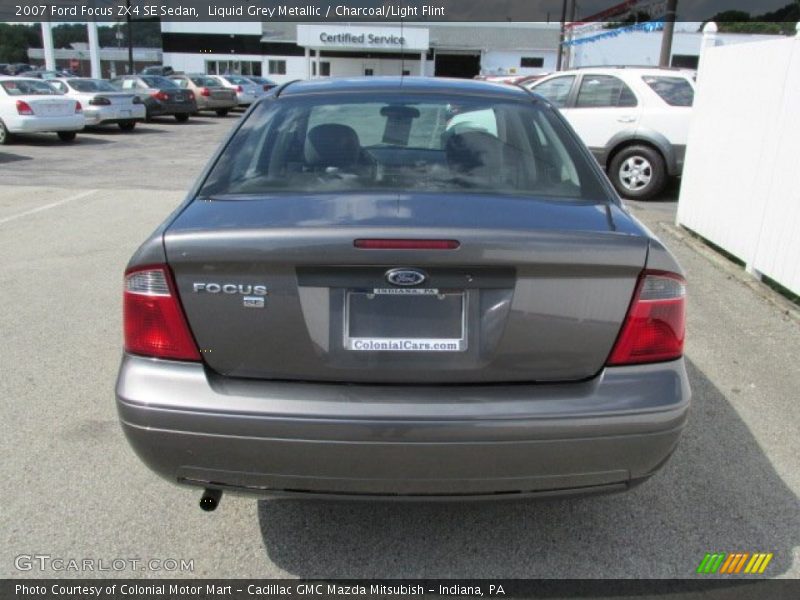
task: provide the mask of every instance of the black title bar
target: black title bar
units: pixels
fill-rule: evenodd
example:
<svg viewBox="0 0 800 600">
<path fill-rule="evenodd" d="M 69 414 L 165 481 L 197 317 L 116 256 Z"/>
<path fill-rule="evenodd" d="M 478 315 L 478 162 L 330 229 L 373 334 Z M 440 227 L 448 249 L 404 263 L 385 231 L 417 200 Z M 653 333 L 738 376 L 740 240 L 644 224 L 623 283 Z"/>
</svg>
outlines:
<svg viewBox="0 0 800 600">
<path fill-rule="evenodd" d="M 201 22 L 228 21 L 276 21 L 299 22 L 322 21 L 336 22 L 379 21 L 395 22 L 401 20 L 419 22 L 453 21 L 458 22 L 492 22 L 515 21 L 554 22 L 560 19 L 563 0 L 201 0 L 0 0 L 0 21 L 17 22 L 37 22 L 49 20 L 55 22 L 114 21 L 123 20 L 129 16 L 135 19 L 158 18 L 165 21 Z M 778 21 L 796 20 L 797 5 L 791 0 L 760 0 L 756 3 L 751 0 L 680 0 L 677 4 L 676 21 L 705 21 L 727 11 L 740 11 L 750 15 L 749 20 Z M 666 0 L 580 0 L 577 21 L 617 21 L 649 15 L 653 19 L 668 17 Z"/>
</svg>

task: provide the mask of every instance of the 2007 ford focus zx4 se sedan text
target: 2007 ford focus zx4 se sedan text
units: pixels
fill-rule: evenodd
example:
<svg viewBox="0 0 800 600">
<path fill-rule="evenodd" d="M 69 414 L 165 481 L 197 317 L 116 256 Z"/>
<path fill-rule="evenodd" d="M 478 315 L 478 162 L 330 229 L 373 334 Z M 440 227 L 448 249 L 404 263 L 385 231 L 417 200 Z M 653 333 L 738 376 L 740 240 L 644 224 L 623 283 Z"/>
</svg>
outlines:
<svg viewBox="0 0 800 600">
<path fill-rule="evenodd" d="M 124 353 L 116 387 L 118 412 L 129 443 L 149 467 L 170 481 L 205 488 L 200 505 L 211 511 L 226 490 L 270 496 L 280 494 L 408 498 L 490 498 L 561 495 L 624 490 L 654 474 L 674 452 L 689 410 L 690 392 L 684 364 L 685 283 L 679 265 L 658 239 L 627 212 L 595 160 L 552 105 L 524 89 L 482 82 L 405 77 L 289 82 L 255 103 L 224 142 L 183 203 L 133 255 L 124 278 Z"/>
</svg>

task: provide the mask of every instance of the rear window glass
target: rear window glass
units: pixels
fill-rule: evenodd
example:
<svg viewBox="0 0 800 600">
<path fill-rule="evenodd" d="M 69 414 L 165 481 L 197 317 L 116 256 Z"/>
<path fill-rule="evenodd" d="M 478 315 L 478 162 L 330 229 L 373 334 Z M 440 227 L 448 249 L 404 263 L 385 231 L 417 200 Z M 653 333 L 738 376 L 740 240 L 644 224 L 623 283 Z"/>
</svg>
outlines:
<svg viewBox="0 0 800 600">
<path fill-rule="evenodd" d="M 62 95 L 57 90 L 44 81 L 38 80 L 17 79 L 12 81 L 5 81 L 0 83 L 7 94 L 11 96 L 32 95 Z"/>
<path fill-rule="evenodd" d="M 552 110 L 529 103 L 488 101 L 476 98 L 450 98 L 431 95 L 398 98 L 389 96 L 358 100 L 344 93 L 341 101 L 310 97 L 287 98 L 258 105 L 224 151 L 204 183 L 199 196 L 260 195 L 281 192 L 326 192 L 369 191 L 447 193 L 484 193 L 559 197 L 569 199 L 607 200 L 607 194 L 583 152 Z"/>
<path fill-rule="evenodd" d="M 221 87 L 220 82 L 215 79 L 208 77 L 191 77 L 192 82 L 197 86 L 204 87 Z"/>
<path fill-rule="evenodd" d="M 692 106 L 694 97 L 694 89 L 687 79 L 680 77 L 650 76 L 644 76 L 643 79 L 647 85 L 651 88 L 668 104 L 674 106 Z"/>
<path fill-rule="evenodd" d="M 175 83 L 164 77 L 158 76 L 142 76 L 141 79 L 145 84 L 151 88 L 176 88 L 178 87 Z"/>
<path fill-rule="evenodd" d="M 252 86 L 253 82 L 243 77 L 239 76 L 226 75 L 225 77 L 231 84 L 238 85 L 247 85 Z"/>
<path fill-rule="evenodd" d="M 69 79 L 69 85 L 78 92 L 114 92 L 118 90 L 107 81 L 100 80 L 83 79 Z"/>
</svg>

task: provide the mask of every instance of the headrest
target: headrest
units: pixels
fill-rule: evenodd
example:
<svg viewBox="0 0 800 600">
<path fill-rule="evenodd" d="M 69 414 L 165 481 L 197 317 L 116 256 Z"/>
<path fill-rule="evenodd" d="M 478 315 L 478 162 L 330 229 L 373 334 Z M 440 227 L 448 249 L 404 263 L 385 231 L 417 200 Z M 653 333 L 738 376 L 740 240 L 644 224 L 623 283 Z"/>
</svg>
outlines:
<svg viewBox="0 0 800 600">
<path fill-rule="evenodd" d="M 357 164 L 359 160 L 361 149 L 359 138 L 355 130 L 348 126 L 339 124 L 323 124 L 313 128 L 308 132 L 304 152 L 305 160 L 307 164 L 328 167 L 346 168 Z"/>
<path fill-rule="evenodd" d="M 445 151 L 448 164 L 455 170 L 464 173 L 497 168 L 502 165 L 503 157 L 503 143 L 491 134 L 483 131 L 466 131 L 448 137 L 445 144 Z"/>
</svg>

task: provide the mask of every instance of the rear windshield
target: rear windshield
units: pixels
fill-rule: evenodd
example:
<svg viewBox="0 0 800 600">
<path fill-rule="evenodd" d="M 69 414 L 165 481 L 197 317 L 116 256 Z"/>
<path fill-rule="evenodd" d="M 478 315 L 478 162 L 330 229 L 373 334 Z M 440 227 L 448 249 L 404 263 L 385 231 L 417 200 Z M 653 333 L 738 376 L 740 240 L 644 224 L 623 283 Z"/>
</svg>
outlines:
<svg viewBox="0 0 800 600">
<path fill-rule="evenodd" d="M 484 193 L 557 197 L 567 199 L 608 200 L 608 196 L 591 164 L 553 110 L 530 102 L 502 101 L 468 97 L 451 98 L 429 95 L 396 97 L 340 95 L 340 99 L 320 96 L 292 97 L 259 104 L 229 143 L 202 186 L 199 196 L 260 195 L 278 192 L 339 192 L 358 191 Z"/>
<path fill-rule="evenodd" d="M 244 77 L 232 75 L 226 75 L 224 76 L 231 84 L 240 85 L 248 85 L 252 86 L 253 82 L 248 79 Z"/>
<path fill-rule="evenodd" d="M 71 87 L 77 91 L 82 92 L 115 92 L 118 90 L 108 82 L 103 80 L 83 79 L 72 79 L 68 81 Z"/>
<path fill-rule="evenodd" d="M 168 79 L 164 77 L 158 76 L 141 76 L 142 81 L 144 81 L 147 86 L 151 88 L 157 88 L 161 89 L 165 88 L 169 89 L 178 87 L 175 83 Z"/>
<path fill-rule="evenodd" d="M 685 78 L 679 77 L 653 76 L 646 76 L 642 79 L 668 104 L 674 106 L 682 106 L 687 107 L 692 106 L 694 97 L 694 89 L 690 83 Z"/>
<path fill-rule="evenodd" d="M 7 94 L 11 96 L 32 95 L 62 95 L 56 90 L 44 81 L 36 80 L 19 79 L 11 81 L 4 81 L 0 83 Z"/>
<path fill-rule="evenodd" d="M 210 77 L 191 77 L 192 82 L 196 85 L 202 87 L 221 87 L 221 84 L 217 80 Z"/>
</svg>

